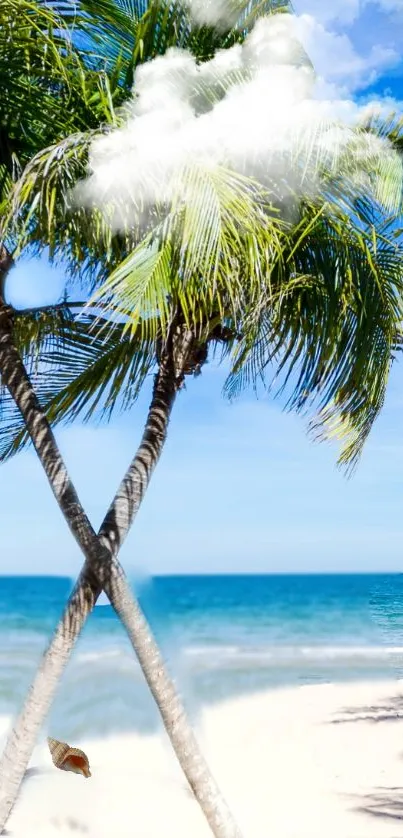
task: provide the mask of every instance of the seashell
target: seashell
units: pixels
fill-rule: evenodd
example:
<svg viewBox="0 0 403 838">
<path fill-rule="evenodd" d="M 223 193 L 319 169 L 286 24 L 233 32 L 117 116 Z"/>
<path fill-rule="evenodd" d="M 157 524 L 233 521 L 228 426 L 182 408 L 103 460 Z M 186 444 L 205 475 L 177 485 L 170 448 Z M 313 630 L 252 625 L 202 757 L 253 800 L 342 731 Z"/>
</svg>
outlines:
<svg viewBox="0 0 403 838">
<path fill-rule="evenodd" d="M 54 765 L 61 770 L 70 771 L 80 774 L 87 778 L 91 776 L 88 758 L 84 752 L 67 744 L 48 737 L 48 744 Z"/>
</svg>

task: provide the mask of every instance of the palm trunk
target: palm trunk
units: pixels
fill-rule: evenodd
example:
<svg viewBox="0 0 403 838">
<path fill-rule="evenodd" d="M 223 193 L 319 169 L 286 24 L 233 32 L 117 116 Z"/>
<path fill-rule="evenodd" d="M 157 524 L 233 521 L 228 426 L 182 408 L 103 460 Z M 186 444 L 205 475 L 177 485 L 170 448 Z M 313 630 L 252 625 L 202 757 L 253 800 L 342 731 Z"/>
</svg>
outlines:
<svg viewBox="0 0 403 838">
<path fill-rule="evenodd" d="M 34 445 L 58 504 L 76 540 L 85 554 L 87 560 L 82 572 L 54 636 L 30 689 L 22 711 L 8 739 L 0 763 L 0 835 L 15 801 L 41 725 L 50 707 L 59 680 L 83 625 L 103 587 L 95 570 L 104 566 L 108 557 L 107 546 L 101 544 L 83 509 L 59 451 L 52 431 L 42 410 L 12 338 L 12 328 L 9 309 L 3 304 L 0 308 L 0 372 L 3 385 L 7 386 L 22 414 Z"/>
<path fill-rule="evenodd" d="M 81 504 L 57 445 L 54 435 L 38 400 L 20 356 L 13 342 L 12 333 L 11 311 L 0 301 L 0 372 L 2 383 L 9 391 L 21 413 L 56 500 L 78 544 L 89 559 L 98 559 L 101 552 L 97 536 Z"/>
<path fill-rule="evenodd" d="M 123 571 L 116 559 L 117 552 L 138 509 L 165 440 L 169 417 L 178 386 L 169 370 L 162 364 L 156 382 L 148 419 L 140 448 L 108 512 L 98 538 L 95 534 L 77 496 L 49 425 L 42 411 L 20 358 L 12 342 L 8 311 L 3 307 L 0 311 L 0 367 L 3 383 L 7 386 L 20 409 L 37 452 L 59 505 L 76 539 L 84 551 L 87 560 L 79 580 L 34 681 L 24 707 L 8 740 L 0 765 L 0 833 L 4 827 L 15 801 L 41 725 L 48 711 L 61 675 L 84 623 L 103 586 L 127 630 L 163 719 L 164 724 L 182 768 L 216 838 L 234 838 L 240 834 L 200 752 L 175 687 L 165 671 L 159 650 L 138 603 L 133 598 Z"/>
<path fill-rule="evenodd" d="M 161 714 L 164 726 L 183 772 L 194 795 L 201 808 L 215 838 L 241 838 L 241 832 L 206 763 L 187 717 L 181 700 L 171 679 L 167 673 L 164 662 L 154 637 L 138 604 L 117 572 L 105 583 L 105 590 L 126 630 L 136 653 L 148 685 Z"/>
<path fill-rule="evenodd" d="M 137 656 L 148 685 L 161 714 L 164 726 L 183 772 L 216 838 L 241 838 L 241 833 L 205 761 L 173 682 L 167 673 L 164 662 L 155 639 L 140 607 L 117 568 L 117 572 L 106 579 L 104 585 L 106 594 L 125 628 Z M 113 551 L 120 546 L 130 527 L 133 517 L 133 510 L 137 511 L 166 437 L 169 417 L 178 386 L 178 378 L 167 357 L 161 360 L 159 372 L 156 377 L 152 401 L 142 441 L 135 458 L 124 478 L 112 504 L 106 515 L 100 531 L 101 540 Z"/>
<path fill-rule="evenodd" d="M 76 585 L 68 601 L 55 633 L 43 657 L 22 709 L 8 738 L 0 763 L 0 835 L 4 827 L 15 802 L 41 726 L 51 706 L 59 681 L 87 617 L 91 612 L 103 588 L 99 577 L 104 577 L 107 572 L 116 573 L 119 567 L 116 558 L 112 565 L 109 546 L 114 539 L 114 529 L 109 536 L 105 530 L 103 546 L 93 531 L 70 480 L 53 434 L 38 402 L 20 357 L 12 341 L 7 309 L 4 313 L 8 320 L 1 320 L 3 312 L 0 308 L 0 330 L 3 321 L 3 330 L 0 334 L 0 369 L 2 381 L 9 389 L 22 413 L 32 440 L 58 503 L 87 559 Z M 115 539 L 115 556 L 139 508 L 154 467 L 160 456 L 165 439 L 170 414 L 177 389 L 167 384 L 166 376 L 157 375 L 155 383 L 153 397 L 145 430 L 139 449 L 116 495 L 126 512 L 126 532 L 119 526 L 119 546 Z M 103 525 L 103 530 L 108 520 L 112 523 L 121 519 L 112 503 Z M 150 445 L 150 433 L 153 428 L 160 445 Z M 134 503 L 125 504 L 129 485 L 133 493 Z M 79 525 L 72 524 L 70 517 L 79 511 Z M 99 555 L 87 549 L 92 545 L 92 533 Z M 129 587 L 121 570 L 120 577 L 129 592 Z M 91 533 L 86 532 L 87 525 Z"/>
<path fill-rule="evenodd" d="M 61 619 L 30 688 L 23 707 L 8 738 L 0 763 L 0 835 L 2 833 L 15 802 L 41 726 L 51 706 L 59 682 L 80 632 L 88 615 L 91 611 L 102 588 L 83 570 L 79 578 Z"/>
<path fill-rule="evenodd" d="M 162 358 L 155 377 L 151 402 L 141 442 L 106 514 L 99 532 L 99 537 L 109 552 L 116 557 L 138 511 L 156 465 L 161 455 L 166 439 L 170 417 L 176 396 L 181 383 L 168 361 Z"/>
</svg>

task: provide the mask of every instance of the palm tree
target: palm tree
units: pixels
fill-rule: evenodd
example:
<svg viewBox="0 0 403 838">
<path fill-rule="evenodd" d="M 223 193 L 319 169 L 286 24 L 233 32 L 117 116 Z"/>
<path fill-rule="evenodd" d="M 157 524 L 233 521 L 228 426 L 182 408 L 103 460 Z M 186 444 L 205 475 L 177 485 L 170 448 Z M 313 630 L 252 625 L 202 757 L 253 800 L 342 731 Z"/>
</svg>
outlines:
<svg viewBox="0 0 403 838">
<path fill-rule="evenodd" d="M 86 556 L 86 563 L 14 730 L 8 741 L 1 765 L 0 824 L 2 828 L 15 800 L 18 789 L 33 747 L 38 728 L 47 710 L 61 673 L 84 621 L 103 587 L 119 615 L 129 629 L 131 638 L 175 749 L 189 782 L 216 836 L 236 836 L 238 830 L 204 762 L 173 685 L 164 670 L 160 654 L 137 603 L 134 601 L 116 556 L 121 543 L 137 510 L 164 441 L 171 406 L 185 374 L 199 363 L 197 340 L 179 325 L 172 323 L 171 343 L 175 342 L 175 360 L 173 364 L 169 339 L 161 353 L 150 412 L 140 448 L 107 515 L 99 539 L 95 534 L 80 503 L 17 348 L 19 338 L 22 350 L 29 358 L 34 337 L 43 344 L 56 327 L 57 342 L 65 352 L 78 337 L 82 342 L 89 333 L 75 332 L 66 316 L 66 306 L 60 306 L 57 315 L 53 310 L 42 323 L 43 312 L 25 313 L 25 328 L 21 328 L 24 317 L 11 310 L 5 299 L 5 282 L 13 260 L 4 246 L 1 274 L 0 323 L 0 367 L 2 380 L 19 411 L 40 458 L 57 501 L 73 533 Z M 39 75 L 49 99 L 54 90 L 55 78 Z M 8 159 L 4 158 L 3 167 L 7 174 L 5 187 L 6 201 L 12 177 Z M 85 90 L 86 78 L 80 65 L 73 64 L 74 82 L 78 77 Z M 47 43 L 50 27 L 49 18 L 41 34 Z M 152 23 L 160 34 L 161 16 L 159 12 Z M 34 4 L 26 4 L 30 23 Z M 113 102 L 108 96 L 109 115 L 113 117 Z M 62 52 L 67 44 L 59 30 Z M 33 78 L 38 83 L 37 67 Z M 150 50 L 156 46 L 150 40 Z M 58 76 L 58 95 L 61 81 Z M 51 341 L 53 354 L 56 345 Z M 107 77 L 108 93 L 111 88 Z"/>
<path fill-rule="evenodd" d="M 11 323 L 3 306 L 0 322 L 0 365 L 2 380 L 20 411 L 60 508 L 86 557 L 86 562 L 47 652 L 39 669 L 17 723 L 8 740 L 1 762 L 0 809 L 3 829 L 14 802 L 34 745 L 39 727 L 49 707 L 59 680 L 80 631 L 103 587 L 123 622 L 130 630 L 130 637 L 184 773 L 215 835 L 219 838 L 240 835 L 239 831 L 203 758 L 173 683 L 167 674 L 157 644 L 137 602 L 133 597 L 123 571 L 117 560 L 116 555 L 125 533 L 120 525 L 117 539 L 106 515 L 101 537 L 97 538 L 85 514 L 68 474 L 49 424 L 37 398 L 13 340 Z M 169 372 L 163 367 L 156 378 L 153 399 L 141 445 L 109 512 L 109 518 L 120 521 L 119 513 L 123 504 L 126 514 L 126 532 L 138 508 L 164 440 L 170 411 L 175 392 L 171 385 Z M 137 493 L 128 494 L 128 483 L 137 485 Z"/>
<path fill-rule="evenodd" d="M 322 425 L 340 419 L 350 433 L 344 455 L 350 461 L 358 455 L 370 426 L 380 408 L 401 316 L 400 248 L 381 224 L 382 207 L 376 203 L 376 191 L 369 206 L 377 206 L 377 216 L 369 221 L 367 200 L 349 201 L 347 170 L 340 169 L 337 179 L 324 179 L 321 205 L 305 202 L 299 223 L 290 229 L 278 221 L 269 196 L 258 184 L 222 169 L 207 180 L 204 171 L 188 172 L 201 197 L 199 213 L 181 213 L 172 207 L 168 225 L 158 222 L 140 243 L 132 230 L 114 238 L 98 212 L 71 212 L 66 201 L 68 187 L 84 174 L 90 135 L 77 134 L 44 150 L 27 166 L 12 196 L 13 214 L 26 225 L 17 229 L 22 244 L 31 241 L 51 248 L 51 254 L 65 253 L 70 267 L 85 276 L 101 278 L 127 251 L 127 257 L 114 271 L 95 302 L 118 313 L 125 323 L 110 322 L 107 333 L 99 318 L 69 327 L 70 343 L 63 341 L 56 360 L 43 354 L 42 362 L 53 367 L 54 376 L 39 377 L 36 394 L 15 354 L 18 318 L 3 307 L 0 361 L 3 379 L 21 413 L 61 508 L 87 558 L 83 572 L 6 749 L 0 769 L 1 777 L 8 775 L 0 810 L 7 817 L 31 752 L 35 736 L 78 633 L 102 586 L 127 628 L 187 777 L 217 836 L 238 834 L 198 753 L 173 687 L 163 674 L 161 658 L 117 562 L 117 552 L 141 500 L 164 441 L 173 401 L 185 375 L 200 371 L 212 344 L 222 345 L 224 354 L 235 352 L 228 388 L 232 393 L 247 380 L 255 382 L 270 361 L 291 372 L 300 364 L 299 378 L 293 390 L 292 405 L 300 409 L 315 395 L 320 395 Z M 124 383 L 129 405 L 152 367 L 157 368 L 153 399 L 141 447 L 127 474 L 97 538 L 75 494 L 46 418 L 53 422 L 96 407 L 108 386 L 107 411 L 114 406 Z M 12 451 L 25 442 L 25 432 L 10 419 L 3 436 L 5 451 Z M 379 165 L 375 186 L 391 187 L 390 165 L 385 178 Z M 69 366 L 73 347 L 81 352 L 82 370 Z M 88 335 L 97 337 L 98 358 L 88 348 Z M 20 346 L 29 359 L 31 346 Z"/>
<path fill-rule="evenodd" d="M 204 360 L 205 347 L 200 337 L 187 328 L 182 319 L 171 318 L 168 334 L 148 339 L 144 335 L 145 324 L 140 321 L 134 344 L 132 337 L 122 353 L 120 340 L 125 327 L 115 325 L 109 335 L 108 348 L 113 348 L 114 378 L 118 377 L 116 348 L 124 363 L 130 362 L 137 390 L 157 355 L 158 365 L 151 405 L 140 447 L 106 516 L 97 539 L 83 510 L 59 452 L 50 426 L 15 346 L 18 333 L 29 359 L 31 345 L 26 345 L 26 331 L 20 324 L 13 328 L 13 319 L 18 321 L 18 316 L 3 305 L 3 318 L 0 322 L 0 365 L 2 380 L 19 411 L 26 431 L 34 445 L 60 508 L 86 557 L 86 563 L 16 725 L 8 741 L 0 766 L 2 780 L 0 804 L 6 818 L 11 808 L 34 744 L 38 728 L 48 708 L 59 678 L 87 615 L 103 587 L 127 630 L 185 775 L 216 836 L 237 836 L 238 830 L 205 764 L 173 684 L 165 672 L 158 648 L 138 604 L 134 599 L 117 558 L 117 554 L 141 502 L 164 443 L 172 405 L 186 375 L 199 369 Z M 256 251 L 273 264 L 276 254 L 281 255 L 280 240 L 275 221 L 268 230 L 261 227 L 260 211 L 253 212 L 253 203 L 238 193 L 236 205 L 229 192 L 226 197 L 229 227 L 236 223 L 251 244 L 256 236 Z M 102 332 L 105 325 L 96 318 L 91 331 L 79 324 L 68 326 L 68 334 L 60 344 L 63 356 L 69 341 L 71 353 L 92 347 L 87 360 L 94 362 L 94 328 Z M 252 282 L 256 269 L 260 276 L 264 268 L 253 255 L 248 268 Z M 214 329 L 214 340 L 221 341 L 225 336 L 216 325 Z M 102 367 L 105 362 L 105 341 L 100 339 L 102 350 Z M 46 365 L 42 372 L 43 382 L 50 381 Z M 234 255 L 239 245 L 239 240 L 235 238 L 231 245 Z M 52 343 L 50 364 L 55 362 L 55 348 Z M 87 382 L 94 380 L 86 369 Z M 10 432 L 10 417 L 6 425 Z M 240 187 L 246 187 L 241 178 Z"/>
<path fill-rule="evenodd" d="M 110 109 L 119 106 L 127 94 L 118 82 L 115 74 L 106 72 L 103 66 L 89 67 L 81 53 L 72 45 L 69 31 L 62 16 L 56 13 L 54 5 L 41 0 L 2 0 L 0 11 L 0 96 L 2 111 L 0 138 L 0 206 L 5 199 L 13 182 L 18 178 L 27 162 L 41 149 L 75 131 L 96 128 L 110 119 Z"/>
</svg>

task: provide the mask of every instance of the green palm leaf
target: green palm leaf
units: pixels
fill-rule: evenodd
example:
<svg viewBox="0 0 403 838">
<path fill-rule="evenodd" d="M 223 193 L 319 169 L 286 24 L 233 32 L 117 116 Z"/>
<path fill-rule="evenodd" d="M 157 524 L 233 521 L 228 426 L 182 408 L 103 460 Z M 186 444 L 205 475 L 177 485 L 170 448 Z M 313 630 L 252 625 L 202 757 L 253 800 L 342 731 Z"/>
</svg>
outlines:
<svg viewBox="0 0 403 838">
<path fill-rule="evenodd" d="M 3 220 L 3 235 L 14 236 L 20 247 L 50 248 L 51 259 L 63 258 L 69 272 L 97 289 L 90 303 L 102 307 L 103 319 L 89 314 L 81 321 L 29 327 L 22 352 L 33 358 L 38 391 L 52 422 L 107 411 L 129 392 L 135 397 L 163 342 L 173 318 L 180 318 L 205 342 L 214 344 L 220 330 L 227 335 L 224 353 L 233 350 L 232 367 L 226 390 L 232 396 L 243 386 L 267 380 L 268 369 L 288 396 L 287 407 L 314 413 L 312 433 L 345 435 L 341 461 L 355 463 L 382 404 L 392 355 L 401 331 L 401 236 L 398 225 L 402 191 L 401 128 L 394 121 L 360 126 L 340 146 L 328 167 L 325 132 L 334 130 L 334 124 L 312 126 L 292 151 L 290 165 L 299 168 L 301 183 L 315 175 L 319 184 L 317 201 L 301 200 L 287 187 L 287 200 L 300 214 L 300 222 L 283 224 L 277 186 L 268 179 L 265 186 L 223 167 L 184 166 L 170 186 L 170 202 L 162 207 L 157 201 L 149 209 L 144 229 L 132 224 L 118 234 L 111 227 L 113 207 L 76 208 L 71 193 L 88 172 L 88 150 L 93 140 L 125 119 L 118 106 L 128 97 L 136 66 L 175 45 L 190 48 L 200 61 L 210 57 L 216 49 L 242 40 L 263 5 L 245 2 L 237 25 L 230 33 L 193 25 L 185 6 L 158 0 L 147 3 L 82 0 L 72 22 L 70 6 L 56 4 L 66 26 L 73 24 L 82 41 L 76 70 L 69 75 L 70 95 L 77 96 L 77 79 L 83 90 L 83 106 L 75 112 L 73 133 L 55 139 L 28 162 L 12 191 Z M 16 450 L 8 423 L 4 452 Z M 7 191 L 15 175 L 8 161 L 4 174 Z M 224 92 L 219 90 L 201 104 L 207 110 Z M 391 145 L 379 144 L 375 136 L 390 139 Z M 197 90 L 194 95 L 201 101 L 206 91 Z"/>
<path fill-rule="evenodd" d="M 25 362 L 39 400 L 51 424 L 70 421 L 78 417 L 86 421 L 95 416 L 108 419 L 116 408 L 128 409 L 135 401 L 146 378 L 155 363 L 156 343 L 143 341 L 140 327 L 137 334 L 125 335 L 123 325 L 103 322 L 93 316 L 82 316 L 77 320 L 73 319 L 68 304 L 56 310 L 52 309 L 16 314 L 14 318 L 14 338 Z M 0 400 L 0 460 L 5 460 L 23 448 L 29 441 L 24 422 L 10 395 L 3 389 Z"/>
<path fill-rule="evenodd" d="M 183 171 L 170 211 L 164 221 L 142 240 L 134 251 L 111 275 L 90 300 L 90 305 L 102 303 L 105 309 L 126 317 L 135 330 L 140 318 L 144 329 L 153 328 L 157 316 L 164 333 L 169 323 L 169 311 L 180 309 L 188 326 L 200 331 L 219 313 L 220 317 L 230 316 L 234 324 L 241 316 L 246 300 L 260 297 L 262 287 L 267 290 L 274 265 L 282 259 L 284 227 L 268 203 L 267 194 L 255 181 L 224 169 L 210 170 L 194 166 Z"/>
<path fill-rule="evenodd" d="M 247 385 L 261 382 L 270 389 L 278 379 L 277 396 L 291 389 L 286 404 L 287 408 L 316 414 L 310 425 L 316 438 L 326 439 L 334 435 L 344 441 L 339 463 L 354 468 L 369 432 L 383 404 L 393 354 L 398 344 L 401 331 L 403 290 L 402 243 L 390 234 L 390 221 L 365 229 L 350 216 L 324 208 L 318 214 L 313 206 L 306 207 L 300 228 L 295 231 L 298 241 L 284 261 L 286 267 L 277 301 L 271 297 L 270 305 L 262 310 L 259 317 L 251 321 L 236 352 L 232 371 L 226 383 L 226 394 L 233 398 Z M 311 213 L 315 223 L 306 224 Z"/>
<path fill-rule="evenodd" d="M 89 43 L 95 46 L 96 55 L 105 59 L 110 70 L 121 59 L 121 83 L 129 87 L 133 84 L 135 68 L 139 64 L 165 53 L 171 46 L 190 50 L 201 61 L 211 58 L 219 48 L 226 48 L 243 39 L 260 15 L 291 9 L 291 4 L 282 0 L 238 0 L 239 14 L 238 24 L 231 27 L 230 31 L 219 32 L 212 27 L 205 26 L 201 27 L 192 22 L 186 3 L 174 2 L 170 0 L 98 0 L 80 0 L 75 4 L 74 19 L 75 30 L 86 34 Z M 71 10 L 64 2 L 56 4 L 60 13 L 64 13 L 67 23 L 71 16 Z"/>
</svg>

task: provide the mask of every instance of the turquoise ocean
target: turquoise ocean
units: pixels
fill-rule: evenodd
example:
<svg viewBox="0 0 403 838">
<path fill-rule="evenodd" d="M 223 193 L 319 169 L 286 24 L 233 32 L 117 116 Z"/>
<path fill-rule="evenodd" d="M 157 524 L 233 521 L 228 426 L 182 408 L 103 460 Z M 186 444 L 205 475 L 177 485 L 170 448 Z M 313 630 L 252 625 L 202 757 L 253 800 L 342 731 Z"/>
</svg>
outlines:
<svg viewBox="0 0 403 838">
<path fill-rule="evenodd" d="M 401 678 L 403 674 L 403 575 L 377 575 L 231 576 L 163 576 L 137 583 L 135 589 L 191 716 L 196 719 L 201 706 L 265 689 L 338 681 Z M 61 683 L 46 727 L 52 731 L 62 730 L 67 741 L 84 736 L 110 735 L 122 731 L 152 732 L 159 727 L 159 718 L 123 629 L 109 604 L 97 605 L 83 631 Z M 55 577 L 19 577 L 0 577 L 0 716 L 16 715 L 72 585 L 72 580 Z"/>
</svg>

